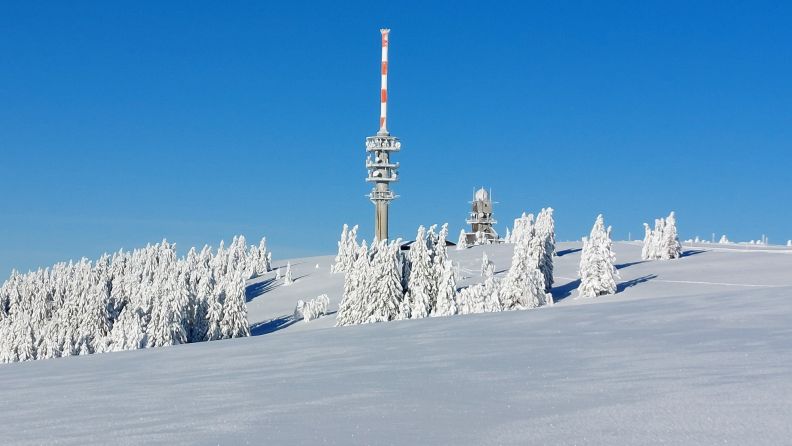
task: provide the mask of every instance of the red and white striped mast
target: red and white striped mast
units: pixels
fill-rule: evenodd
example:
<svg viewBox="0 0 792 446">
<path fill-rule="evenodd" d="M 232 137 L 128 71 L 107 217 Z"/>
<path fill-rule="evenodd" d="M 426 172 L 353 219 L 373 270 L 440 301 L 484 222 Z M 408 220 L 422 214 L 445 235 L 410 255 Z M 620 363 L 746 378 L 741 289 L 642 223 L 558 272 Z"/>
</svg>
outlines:
<svg viewBox="0 0 792 446">
<path fill-rule="evenodd" d="M 374 183 L 374 187 L 368 197 L 375 206 L 375 239 L 380 240 L 388 240 L 388 210 L 390 202 L 397 197 L 390 189 L 390 183 L 397 181 L 397 170 L 400 164 L 391 162 L 390 158 L 392 152 L 400 151 L 400 141 L 395 137 L 391 136 L 387 129 L 387 85 L 388 63 L 389 29 L 381 29 L 382 54 L 381 65 L 380 118 L 380 126 L 377 136 L 366 137 L 366 149 L 367 155 L 366 166 L 368 170 L 368 176 L 366 181 Z"/>
<path fill-rule="evenodd" d="M 378 134 L 388 135 L 387 126 L 387 84 L 388 62 L 388 41 L 390 29 L 381 29 L 382 46 L 381 55 L 382 53 L 381 66 L 381 100 L 380 123 L 380 128 Z"/>
</svg>

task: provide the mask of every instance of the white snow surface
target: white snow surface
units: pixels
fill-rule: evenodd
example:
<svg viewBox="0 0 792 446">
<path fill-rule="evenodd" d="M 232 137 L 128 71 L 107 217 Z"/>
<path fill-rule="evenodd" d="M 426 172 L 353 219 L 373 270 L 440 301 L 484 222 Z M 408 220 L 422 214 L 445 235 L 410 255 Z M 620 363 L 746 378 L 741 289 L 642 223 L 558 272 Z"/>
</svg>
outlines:
<svg viewBox="0 0 792 446">
<path fill-rule="evenodd" d="M 571 445 L 656 444 L 788 444 L 792 432 L 792 250 L 686 246 L 679 260 L 640 262 L 641 242 L 613 244 L 621 278 L 616 295 L 575 300 L 580 243 L 559 243 L 555 267 L 555 305 L 532 310 L 412 320 L 336 328 L 334 314 L 306 323 L 291 320 L 295 302 L 329 294 L 331 314 L 338 308 L 344 275 L 329 273 L 333 256 L 291 260 L 295 282 L 287 288 L 272 272 L 250 282 L 248 316 L 254 337 L 187 345 L 0 365 L 0 437 L 3 444 L 27 445 L 50 444 L 341 444 Z M 450 257 L 464 268 L 462 286 L 481 281 L 479 268 L 484 251 L 495 264 L 496 277 L 502 277 L 510 262 L 513 244 L 448 251 Z"/>
</svg>

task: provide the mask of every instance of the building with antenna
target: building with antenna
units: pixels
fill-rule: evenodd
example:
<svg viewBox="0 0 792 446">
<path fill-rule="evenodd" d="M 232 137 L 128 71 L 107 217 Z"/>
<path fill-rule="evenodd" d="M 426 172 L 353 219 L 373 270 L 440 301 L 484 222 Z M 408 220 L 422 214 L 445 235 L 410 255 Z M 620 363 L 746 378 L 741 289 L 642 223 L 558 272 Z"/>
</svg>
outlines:
<svg viewBox="0 0 792 446">
<path fill-rule="evenodd" d="M 366 165 L 368 171 L 367 182 L 375 183 L 368 197 L 375 206 L 375 238 L 379 240 L 388 240 L 388 214 L 390 202 L 397 197 L 390 188 L 390 183 L 397 182 L 397 170 L 400 164 L 392 162 L 391 157 L 393 153 L 400 150 L 401 144 L 398 138 L 391 136 L 387 129 L 387 85 L 389 29 L 381 29 L 382 54 L 381 65 L 381 103 L 380 126 L 377 134 L 366 138 L 366 150 L 367 154 Z"/>
<path fill-rule="evenodd" d="M 487 244 L 499 242 L 499 237 L 493 226 L 498 223 L 493 216 L 493 202 L 491 196 L 491 191 L 487 191 L 483 187 L 474 192 L 473 201 L 471 201 L 471 211 L 466 222 L 471 225 L 471 231 L 466 233 L 466 240 L 469 245 L 478 244 Z"/>
</svg>

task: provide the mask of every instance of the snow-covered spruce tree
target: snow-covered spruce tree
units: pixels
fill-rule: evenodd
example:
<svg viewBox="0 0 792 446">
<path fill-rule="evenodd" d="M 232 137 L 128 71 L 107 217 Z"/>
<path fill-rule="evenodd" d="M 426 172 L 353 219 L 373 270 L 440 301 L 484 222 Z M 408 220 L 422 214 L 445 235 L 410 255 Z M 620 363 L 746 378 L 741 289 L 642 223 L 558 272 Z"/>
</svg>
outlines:
<svg viewBox="0 0 792 446">
<path fill-rule="evenodd" d="M 437 295 L 435 270 L 433 267 L 432 256 L 427 243 L 425 228 L 420 226 L 417 233 L 415 241 L 411 244 L 409 253 L 410 261 L 410 273 L 407 290 L 401 310 L 401 319 L 411 319 L 427 317 L 431 312 Z"/>
<path fill-rule="evenodd" d="M 316 319 L 326 314 L 327 307 L 329 303 L 329 299 L 327 294 L 322 294 L 316 298 L 306 302 L 302 300 L 299 300 L 294 311 L 293 319 L 298 320 L 302 319 L 306 322 Z"/>
<path fill-rule="evenodd" d="M 525 228 L 531 226 L 533 221 L 533 216 L 531 213 L 530 218 L 524 211 L 521 216 L 515 219 L 510 237 L 509 242 L 514 244 L 515 243 L 522 238 Z"/>
<path fill-rule="evenodd" d="M 242 234 L 234 237 L 233 241 L 228 251 L 228 265 L 230 269 L 229 274 L 233 274 L 233 271 L 238 271 L 242 272 L 246 279 L 251 268 L 248 264 L 248 253 L 246 239 Z"/>
<path fill-rule="evenodd" d="M 486 276 L 486 272 L 491 262 L 490 261 L 485 251 L 482 254 L 481 266 L 480 267 L 481 276 L 484 277 Z"/>
<path fill-rule="evenodd" d="M 213 288 L 213 294 L 208 297 L 206 319 L 206 331 L 205 340 L 208 341 L 218 340 L 223 338 L 222 326 L 224 302 L 226 295 L 225 284 L 222 278 Z"/>
<path fill-rule="evenodd" d="M 198 262 L 193 273 L 196 282 L 191 290 L 193 297 L 193 304 L 191 310 L 191 323 L 188 329 L 188 342 L 200 342 L 206 340 L 209 324 L 208 313 L 210 304 L 213 300 L 215 283 L 211 268 L 211 250 L 205 246 L 198 257 Z M 261 261 L 261 250 L 257 259 Z M 223 315 L 218 315 L 218 320 Z"/>
<path fill-rule="evenodd" d="M 266 237 L 262 237 L 258 247 L 259 253 L 259 264 L 256 271 L 260 274 L 264 274 L 272 270 L 271 263 L 271 252 L 267 248 L 267 242 Z"/>
<path fill-rule="evenodd" d="M 399 262 L 400 254 L 401 238 L 389 243 L 385 240 L 377 242 L 377 248 L 372 263 L 372 273 L 368 279 L 374 281 L 370 287 L 371 293 L 365 309 L 365 322 L 385 322 L 400 318 L 400 308 L 404 295 L 402 287 L 401 266 Z"/>
<path fill-rule="evenodd" d="M 290 262 L 287 262 L 286 271 L 285 270 L 284 281 L 284 286 L 288 286 L 292 285 L 294 281 L 292 277 L 291 267 Z"/>
<path fill-rule="evenodd" d="M 468 248 L 467 241 L 467 237 L 465 232 L 463 228 L 460 232 L 456 248 L 458 250 L 464 250 Z"/>
<path fill-rule="evenodd" d="M 537 236 L 543 245 L 541 258 L 539 260 L 539 270 L 543 273 L 545 281 L 545 292 L 548 293 L 552 290 L 553 281 L 553 258 L 555 255 L 555 232 L 553 214 L 553 209 L 548 207 L 541 210 L 537 218 L 535 231 Z"/>
<path fill-rule="evenodd" d="M 643 241 L 642 250 L 641 256 L 642 260 L 649 260 L 653 258 L 652 245 L 652 230 L 647 223 L 643 223 L 645 231 L 645 236 Z"/>
<path fill-rule="evenodd" d="M 442 264 L 443 268 L 439 272 L 439 286 L 435 306 L 431 314 L 433 316 L 448 316 L 457 314 L 458 311 L 456 299 L 457 294 L 456 279 L 452 261 L 446 259 Z M 436 257 L 438 260 L 440 257 Z"/>
<path fill-rule="evenodd" d="M 249 336 L 250 334 L 247 318 L 247 311 L 245 303 L 245 280 L 240 271 L 236 271 L 229 277 L 227 277 L 224 283 L 225 291 L 225 300 L 223 304 L 223 317 L 221 323 L 221 332 L 224 339 Z"/>
<path fill-rule="evenodd" d="M 187 342 L 187 331 L 183 323 L 189 311 L 189 290 L 177 265 L 166 265 L 158 271 L 155 292 L 155 305 L 152 311 L 151 320 L 148 327 L 147 347 L 157 347 L 183 344 Z"/>
<path fill-rule="evenodd" d="M 662 236 L 662 251 L 661 258 L 666 260 L 671 259 L 676 259 L 680 257 L 682 251 L 677 232 L 675 212 L 672 210 L 665 220 L 664 230 Z"/>
<path fill-rule="evenodd" d="M 599 214 L 588 238 L 584 237 L 579 271 L 581 283 L 578 289 L 578 297 L 590 298 L 602 295 L 613 294 L 618 290 L 616 280 L 620 277 L 614 265 L 615 261 L 615 255 L 612 250 L 612 242 L 610 236 L 611 228 L 605 229 L 603 216 Z"/>
<path fill-rule="evenodd" d="M 344 280 L 344 288 L 343 295 L 336 318 L 336 326 L 343 326 L 363 323 L 364 311 L 366 307 L 369 294 L 368 287 L 372 284 L 368 279 L 371 273 L 371 264 L 367 245 L 364 240 L 358 249 L 353 266 L 345 275 Z"/>
<path fill-rule="evenodd" d="M 532 248 L 543 246 L 538 240 L 532 244 L 532 240 L 535 236 L 531 216 L 522 222 L 519 237 L 515 242 L 514 253 L 512 259 L 512 264 L 499 288 L 499 300 L 504 310 L 518 310 L 535 308 L 545 303 L 548 299 L 545 292 L 544 276 L 538 267 L 538 255 L 530 253 Z"/>
<path fill-rule="evenodd" d="M 488 312 L 501 312 L 503 307 L 499 299 L 499 287 L 500 283 L 495 278 L 491 277 L 482 282 L 468 287 L 460 291 L 457 297 L 458 303 L 458 314 L 470 314 Z"/>
<path fill-rule="evenodd" d="M 675 213 L 672 211 L 667 218 L 656 219 L 654 230 L 651 230 L 648 224 L 644 223 L 645 235 L 642 251 L 642 260 L 651 260 L 660 259 L 664 260 L 675 259 L 681 257 L 681 245 L 678 238 Z"/>
<path fill-rule="evenodd" d="M 477 245 L 483 245 L 487 243 L 487 240 L 484 232 L 480 230 L 475 233 L 475 240 L 474 244 Z"/>
<path fill-rule="evenodd" d="M 357 235 L 358 226 L 356 225 L 350 230 L 345 223 L 342 230 L 341 239 L 338 243 L 338 252 L 334 263 L 331 267 L 331 273 L 345 273 L 351 268 L 354 263 L 356 258 L 356 254 L 358 250 Z"/>
<path fill-rule="evenodd" d="M 334 263 L 331 267 L 331 273 L 344 273 L 348 271 L 350 264 L 348 263 L 349 257 L 348 231 L 348 225 L 344 224 L 339 242 L 337 243 L 338 249 L 337 254 L 335 258 Z"/>
<path fill-rule="evenodd" d="M 428 250 L 433 253 L 435 249 L 435 246 L 440 238 L 436 232 L 437 225 L 433 223 L 426 232 L 426 242 Z"/>
<path fill-rule="evenodd" d="M 651 251 L 654 259 L 661 259 L 662 257 L 663 246 L 664 242 L 663 238 L 663 234 L 665 230 L 665 220 L 662 218 L 655 220 L 655 228 L 652 235 L 652 246 Z"/>
<path fill-rule="evenodd" d="M 507 226 L 506 231 L 503 241 L 505 243 L 511 243 L 511 235 L 510 230 Z"/>
<path fill-rule="evenodd" d="M 146 343 L 146 334 L 143 328 L 142 321 L 141 312 L 139 308 L 135 308 L 131 305 L 127 305 L 121 312 L 119 317 L 115 322 L 111 334 L 110 350 L 115 351 L 132 350 L 145 347 Z"/>
</svg>

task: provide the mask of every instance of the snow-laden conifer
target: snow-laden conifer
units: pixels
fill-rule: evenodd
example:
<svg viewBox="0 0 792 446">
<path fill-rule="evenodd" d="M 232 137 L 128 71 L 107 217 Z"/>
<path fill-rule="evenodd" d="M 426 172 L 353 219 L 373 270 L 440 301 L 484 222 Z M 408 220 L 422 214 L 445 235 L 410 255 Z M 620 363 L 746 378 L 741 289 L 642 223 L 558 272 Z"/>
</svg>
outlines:
<svg viewBox="0 0 792 446">
<path fill-rule="evenodd" d="M 336 318 L 336 326 L 342 326 L 364 323 L 363 319 L 371 284 L 368 278 L 371 272 L 371 264 L 367 245 L 364 240 L 358 248 L 353 267 L 347 273 L 344 278 L 344 287 L 342 299 Z"/>
<path fill-rule="evenodd" d="M 326 314 L 329 301 L 327 294 L 322 294 L 316 298 L 308 301 L 299 300 L 295 308 L 293 317 L 296 321 L 302 319 L 306 322 L 316 319 Z"/>
<path fill-rule="evenodd" d="M 612 250 L 612 242 L 610 237 L 611 227 L 605 228 L 603 216 L 599 214 L 588 238 L 584 237 L 579 271 L 581 283 L 578 289 L 578 296 L 587 298 L 616 293 L 617 289 L 618 272 L 614 265 L 615 261 L 615 255 Z"/>
<path fill-rule="evenodd" d="M 470 314 L 488 312 L 498 312 L 503 310 L 503 306 L 499 299 L 499 289 L 500 283 L 494 277 L 489 277 L 484 282 L 470 286 L 460 291 L 457 297 L 458 303 L 458 314 Z"/>
<path fill-rule="evenodd" d="M 445 259 L 442 263 L 442 268 L 439 272 L 439 286 L 435 305 L 432 312 L 431 316 L 448 316 L 457 314 L 458 311 L 456 299 L 457 294 L 455 273 L 452 261 Z M 435 258 L 440 260 L 440 257 Z"/>
<path fill-rule="evenodd" d="M 675 212 L 671 211 L 667 218 L 666 216 L 664 231 L 662 235 L 662 259 L 676 259 L 680 257 L 682 252 L 680 243 L 678 237 Z"/>
<path fill-rule="evenodd" d="M 641 256 L 642 260 L 647 260 L 651 259 L 654 255 L 652 249 L 653 245 L 652 244 L 652 230 L 647 223 L 643 223 L 645 231 L 645 236 L 643 241 L 642 250 Z"/>
<path fill-rule="evenodd" d="M 400 257 L 401 239 L 389 242 L 385 240 L 377 242 L 376 250 L 372 262 L 372 273 L 368 279 L 374 283 L 368 287 L 371 291 L 365 311 L 365 322 L 384 322 L 399 319 L 401 305 L 404 295 L 402 284 Z"/>
<path fill-rule="evenodd" d="M 518 310 L 536 308 L 548 300 L 545 291 L 544 276 L 538 267 L 538 256 L 530 251 L 544 245 L 537 239 L 531 244 L 535 236 L 532 215 L 527 218 L 521 219 L 520 226 L 520 231 L 516 240 L 512 260 L 512 264 L 499 288 L 499 300 L 504 310 Z"/>
<path fill-rule="evenodd" d="M 468 248 L 467 241 L 467 236 L 464 230 L 461 230 L 459 235 L 457 244 L 456 249 L 459 250 L 464 250 Z"/>
<path fill-rule="evenodd" d="M 221 332 L 224 339 L 249 336 L 250 332 L 247 320 L 247 311 L 245 303 L 245 279 L 240 271 L 236 271 L 231 275 L 226 277 L 223 284 L 225 289 L 225 299 L 223 305 L 221 327 Z"/>
<path fill-rule="evenodd" d="M 675 213 L 672 211 L 667 218 L 656 219 L 654 230 L 650 229 L 649 225 L 644 222 L 645 235 L 642 250 L 642 260 L 651 260 L 660 259 L 664 260 L 675 259 L 681 257 L 681 244 L 679 243 Z"/>
<path fill-rule="evenodd" d="M 433 267 L 432 256 L 427 243 L 427 237 L 424 226 L 419 226 L 415 241 L 411 244 L 409 253 L 410 265 L 409 287 L 404 298 L 401 319 L 411 319 L 427 317 L 431 313 L 437 294 L 436 284 L 437 284 L 436 272 Z"/>
<path fill-rule="evenodd" d="M 294 281 L 292 275 L 291 266 L 290 262 L 287 262 L 287 264 L 284 276 L 284 286 L 288 286 L 292 285 Z"/>
<path fill-rule="evenodd" d="M 331 273 L 344 273 L 348 271 L 351 264 L 349 261 L 351 257 L 349 250 L 350 247 L 348 243 L 349 230 L 347 224 L 343 224 L 340 240 L 337 242 L 338 250 L 335 258 L 334 263 L 331 267 Z"/>
<path fill-rule="evenodd" d="M 552 207 L 542 209 L 537 218 L 535 231 L 538 238 L 542 245 L 542 251 L 539 260 L 539 270 L 543 273 L 545 282 L 545 292 L 550 293 L 553 283 L 553 264 L 555 253 L 555 230 Z"/>
</svg>

